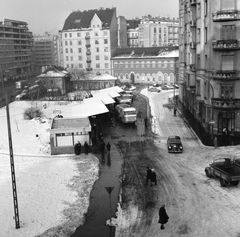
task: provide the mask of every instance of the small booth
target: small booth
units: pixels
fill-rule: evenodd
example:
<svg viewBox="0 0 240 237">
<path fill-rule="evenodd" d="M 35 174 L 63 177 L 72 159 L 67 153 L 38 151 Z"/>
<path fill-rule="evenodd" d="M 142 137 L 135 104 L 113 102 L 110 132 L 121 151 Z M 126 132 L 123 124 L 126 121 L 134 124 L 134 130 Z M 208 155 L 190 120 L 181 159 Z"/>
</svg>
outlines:
<svg viewBox="0 0 240 237">
<path fill-rule="evenodd" d="M 50 137 L 51 155 L 68 154 L 74 154 L 74 146 L 78 141 L 81 143 L 82 147 L 86 141 L 91 147 L 92 143 L 90 137 L 91 127 L 90 122 L 88 118 L 54 118 L 52 121 L 50 132 Z"/>
</svg>

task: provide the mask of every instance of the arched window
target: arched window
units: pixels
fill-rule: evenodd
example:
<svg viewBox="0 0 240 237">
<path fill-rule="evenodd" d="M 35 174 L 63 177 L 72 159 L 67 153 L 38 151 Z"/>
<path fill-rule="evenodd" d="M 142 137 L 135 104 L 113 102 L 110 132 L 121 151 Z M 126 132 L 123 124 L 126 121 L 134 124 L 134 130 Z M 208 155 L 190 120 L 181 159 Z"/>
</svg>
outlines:
<svg viewBox="0 0 240 237">
<path fill-rule="evenodd" d="M 144 68 L 145 66 L 145 62 L 143 60 L 141 63 L 141 68 Z"/>
<path fill-rule="evenodd" d="M 118 74 L 116 73 L 115 72 L 115 77 L 118 78 Z"/>
<path fill-rule="evenodd" d="M 139 61 L 137 61 L 136 64 L 136 68 L 139 68 Z"/>
<path fill-rule="evenodd" d="M 168 62 L 166 61 L 164 61 L 164 66 L 162 67 L 167 68 L 167 66 Z"/>
<path fill-rule="evenodd" d="M 162 66 L 162 62 L 160 61 L 158 61 L 158 68 L 161 68 Z"/>
<path fill-rule="evenodd" d="M 120 62 L 119 67 L 121 69 L 123 69 L 123 62 Z"/>
<path fill-rule="evenodd" d="M 140 78 L 140 74 L 138 72 L 136 75 L 136 79 L 139 80 Z"/>
<path fill-rule="evenodd" d="M 125 78 L 128 79 L 129 79 L 129 74 L 125 74 Z"/>
<path fill-rule="evenodd" d="M 120 76 L 120 79 L 123 79 L 123 74 L 121 72 Z"/>
<path fill-rule="evenodd" d="M 146 63 L 146 67 L 149 68 L 150 68 L 150 61 L 147 61 Z"/>
<path fill-rule="evenodd" d="M 128 68 L 128 62 L 125 62 L 125 68 Z"/>
<path fill-rule="evenodd" d="M 146 77 L 147 77 L 147 80 L 148 82 L 151 81 L 151 75 L 148 73 Z"/>
<path fill-rule="evenodd" d="M 152 68 L 156 68 L 156 62 L 154 61 L 152 61 Z"/>
<path fill-rule="evenodd" d="M 134 68 L 134 62 L 132 60 L 130 63 L 130 68 Z"/>
<path fill-rule="evenodd" d="M 169 77 L 170 75 L 170 82 L 171 84 L 175 84 L 174 81 L 174 74 L 172 73 L 170 73 Z"/>
<path fill-rule="evenodd" d="M 152 75 L 152 80 L 155 81 L 156 81 L 156 76 L 154 72 Z"/>
<path fill-rule="evenodd" d="M 145 79 L 145 74 L 143 72 L 141 75 L 141 80 L 144 81 Z"/>
<path fill-rule="evenodd" d="M 167 85 L 168 80 L 168 76 L 166 72 L 164 75 L 164 83 L 166 83 Z"/>
</svg>

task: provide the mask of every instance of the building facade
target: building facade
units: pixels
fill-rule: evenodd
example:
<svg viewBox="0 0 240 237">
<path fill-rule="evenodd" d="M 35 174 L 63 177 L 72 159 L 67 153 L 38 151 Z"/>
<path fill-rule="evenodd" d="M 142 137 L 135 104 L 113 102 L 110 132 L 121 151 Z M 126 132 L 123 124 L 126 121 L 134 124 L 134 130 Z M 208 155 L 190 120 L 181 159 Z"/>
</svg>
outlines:
<svg viewBox="0 0 240 237">
<path fill-rule="evenodd" d="M 112 59 L 112 64 L 114 75 L 117 78 L 122 82 L 136 83 L 145 84 L 154 84 L 156 83 L 161 85 L 166 84 L 178 84 L 178 47 L 156 47 L 146 48 L 140 47 L 142 48 L 133 48 L 117 49 Z"/>
<path fill-rule="evenodd" d="M 63 66 L 68 69 L 73 68 L 77 68 L 84 69 L 98 73 L 105 73 L 112 74 L 112 72 L 110 60 L 114 50 L 117 48 L 117 25 L 116 8 L 108 8 L 104 9 L 103 8 L 96 10 L 80 11 L 72 12 L 68 17 L 65 22 L 64 26 L 61 33 L 62 34 Z"/>
<path fill-rule="evenodd" d="M 239 70 L 240 66 L 240 43 L 238 39 L 240 38 L 240 2 L 236 0 L 230 0 L 226 1 L 220 0 L 181 0 L 179 3 L 180 26 L 179 27 L 179 38 L 180 88 L 179 97 L 184 106 L 201 126 L 205 133 L 209 135 L 209 142 L 216 136 L 222 145 L 239 144 L 240 128 L 240 74 Z"/>
<path fill-rule="evenodd" d="M 177 18 L 172 18 L 174 19 L 168 18 L 154 17 L 150 16 L 146 16 L 141 19 L 138 30 L 138 35 L 139 47 L 153 47 L 170 46 L 174 46 L 178 45 L 178 35 L 179 19 Z"/>
<path fill-rule="evenodd" d="M 3 77 L 5 81 L 8 80 L 14 80 L 22 78 L 26 78 L 30 74 L 32 69 L 31 66 L 32 54 L 31 50 L 32 46 L 32 32 L 29 31 L 27 23 L 22 21 L 8 19 L 4 19 L 0 23 L 0 69 Z"/>
<path fill-rule="evenodd" d="M 126 17 L 120 16 L 117 18 L 118 32 L 118 47 L 123 48 L 127 47 L 127 22 L 125 18 Z"/>
<path fill-rule="evenodd" d="M 128 47 L 139 47 L 139 41 L 138 37 L 139 25 L 141 21 L 140 19 L 134 19 L 130 20 L 127 20 L 127 43 Z"/>
</svg>

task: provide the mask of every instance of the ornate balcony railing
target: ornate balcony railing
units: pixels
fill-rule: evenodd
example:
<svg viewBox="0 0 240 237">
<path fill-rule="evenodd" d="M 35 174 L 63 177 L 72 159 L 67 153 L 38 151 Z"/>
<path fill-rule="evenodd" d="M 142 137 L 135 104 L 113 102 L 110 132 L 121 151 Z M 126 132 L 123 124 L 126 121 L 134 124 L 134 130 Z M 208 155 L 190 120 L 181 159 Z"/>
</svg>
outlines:
<svg viewBox="0 0 240 237">
<path fill-rule="evenodd" d="M 214 79 L 220 80 L 218 79 L 229 80 L 236 80 L 240 79 L 239 71 L 235 70 L 218 70 L 216 71 L 208 72 L 208 75 Z"/>
<path fill-rule="evenodd" d="M 87 47 L 91 47 L 91 44 L 90 43 L 86 43 L 85 47 L 86 46 Z"/>
<path fill-rule="evenodd" d="M 87 63 L 91 63 L 91 59 L 87 59 L 86 61 Z"/>
<path fill-rule="evenodd" d="M 213 21 L 227 21 L 240 20 L 240 11 L 236 10 L 221 10 L 223 11 L 218 11 L 212 14 Z"/>
<path fill-rule="evenodd" d="M 91 67 L 87 67 L 86 70 L 88 71 L 92 71 L 92 68 Z"/>
<path fill-rule="evenodd" d="M 90 35 L 86 35 L 85 38 L 86 40 L 90 39 Z"/>
<path fill-rule="evenodd" d="M 213 98 L 212 101 L 213 105 L 215 108 L 230 109 L 239 109 L 240 105 L 240 99 L 229 99 Z"/>
<path fill-rule="evenodd" d="M 86 54 L 87 55 L 91 55 L 91 51 L 87 51 Z"/>
<path fill-rule="evenodd" d="M 191 71 L 196 71 L 196 65 L 194 64 L 190 64 L 189 66 Z"/>
<path fill-rule="evenodd" d="M 239 50 L 240 48 L 240 44 L 238 40 L 236 39 L 232 40 L 216 40 L 212 41 L 212 44 L 213 50 L 222 50 L 220 51 L 225 50 L 223 51 L 232 50 Z"/>
</svg>

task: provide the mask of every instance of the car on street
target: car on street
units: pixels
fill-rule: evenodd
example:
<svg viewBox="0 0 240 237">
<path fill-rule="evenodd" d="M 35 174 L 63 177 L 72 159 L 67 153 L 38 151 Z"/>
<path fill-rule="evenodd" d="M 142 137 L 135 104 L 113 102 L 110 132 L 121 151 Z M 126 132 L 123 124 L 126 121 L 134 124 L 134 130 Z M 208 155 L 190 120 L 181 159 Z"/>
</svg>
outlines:
<svg viewBox="0 0 240 237">
<path fill-rule="evenodd" d="M 163 89 L 161 90 L 169 90 L 171 88 L 167 85 L 163 85 L 161 88 Z"/>
<path fill-rule="evenodd" d="M 161 92 L 161 89 L 157 87 L 151 87 L 147 90 L 150 92 L 159 92 L 157 93 Z"/>
<path fill-rule="evenodd" d="M 167 140 L 167 144 L 168 152 L 171 153 L 181 153 L 183 152 L 183 148 L 182 144 L 181 139 L 179 136 L 169 136 Z"/>
<path fill-rule="evenodd" d="M 176 84 L 173 85 L 175 89 L 179 89 L 179 86 Z"/>
</svg>

